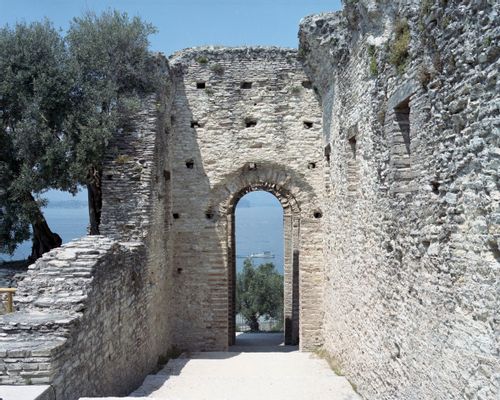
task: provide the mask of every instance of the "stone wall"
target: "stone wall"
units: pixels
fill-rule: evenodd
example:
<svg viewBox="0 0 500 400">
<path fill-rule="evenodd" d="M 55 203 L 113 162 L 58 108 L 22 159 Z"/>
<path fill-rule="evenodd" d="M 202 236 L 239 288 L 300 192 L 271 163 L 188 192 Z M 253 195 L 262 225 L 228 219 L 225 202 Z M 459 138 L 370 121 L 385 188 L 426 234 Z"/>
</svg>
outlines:
<svg viewBox="0 0 500 400">
<path fill-rule="evenodd" d="M 302 21 L 300 31 L 300 52 L 312 81 L 321 97 L 323 109 L 324 145 L 330 153 L 326 185 L 328 193 L 324 206 L 325 249 L 324 328 L 325 347 L 366 399 L 495 399 L 499 393 L 498 321 L 500 214 L 499 172 L 500 168 L 498 62 L 499 50 L 498 2 L 345 1 L 343 12 L 307 17 Z M 401 34 L 408 27 L 410 36 L 408 55 L 398 58 L 397 47 L 405 44 Z"/>
<path fill-rule="evenodd" d="M 167 154 L 168 150 L 168 133 L 170 129 L 170 117 L 173 87 L 167 61 L 159 54 L 158 65 L 163 74 L 164 79 L 156 94 L 142 99 L 137 112 L 130 116 L 125 128 L 114 137 L 108 147 L 102 175 L 102 194 L 103 200 L 100 233 L 119 240 L 147 240 L 154 229 L 160 225 L 164 228 L 166 221 L 157 212 L 165 212 L 169 199 L 168 193 L 170 180 Z"/>
<path fill-rule="evenodd" d="M 296 328 L 302 348 L 311 348 L 321 344 L 321 312 L 322 247 L 321 220 L 313 215 L 321 216 L 323 173 L 321 138 L 321 114 L 317 99 L 297 59 L 296 51 L 274 48 L 200 48 L 177 53 L 170 59 L 175 85 L 172 119 L 173 129 L 169 157 L 172 167 L 172 210 L 171 243 L 175 284 L 177 334 L 175 341 L 183 348 L 208 350 L 225 349 L 234 340 L 233 311 L 234 249 L 233 214 L 237 201 L 245 193 L 252 190 L 265 190 L 275 194 L 284 206 L 287 229 L 285 259 L 286 311 L 291 324 Z M 293 291 L 293 285 L 300 286 L 300 294 Z"/>
<path fill-rule="evenodd" d="M 16 296 L 17 312 L 2 317 L 0 349 L 2 358 L 0 384 L 52 384 L 59 399 L 75 399 L 82 395 L 126 394 L 139 385 L 144 377 L 154 368 L 161 353 L 166 353 L 168 342 L 161 347 L 153 317 L 154 311 L 150 305 L 148 288 L 151 284 L 146 269 L 144 245 L 136 243 L 121 244 L 106 238 L 93 236 L 80 239 L 46 254 L 30 267 L 28 275 L 19 286 Z"/>
</svg>

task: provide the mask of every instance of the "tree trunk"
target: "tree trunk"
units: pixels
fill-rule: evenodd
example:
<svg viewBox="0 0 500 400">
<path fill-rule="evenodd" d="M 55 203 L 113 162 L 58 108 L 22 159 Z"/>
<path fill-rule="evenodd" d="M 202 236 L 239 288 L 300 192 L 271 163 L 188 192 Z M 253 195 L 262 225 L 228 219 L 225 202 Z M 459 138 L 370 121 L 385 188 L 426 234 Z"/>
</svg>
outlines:
<svg viewBox="0 0 500 400">
<path fill-rule="evenodd" d="M 102 200 L 101 179 L 101 173 L 95 170 L 91 174 L 91 178 L 90 182 L 87 186 L 88 194 L 89 218 L 90 224 L 90 235 L 99 235 L 99 228 L 101 217 Z"/>
<path fill-rule="evenodd" d="M 42 212 L 38 209 L 34 220 L 32 223 L 33 234 L 32 249 L 31 256 L 27 259 L 31 262 L 34 262 L 44 254 L 54 248 L 61 246 L 62 240 L 58 234 L 51 231 Z M 35 203 L 35 199 L 30 195 L 30 200 Z"/>
<path fill-rule="evenodd" d="M 249 324 L 250 330 L 253 332 L 258 332 L 259 330 L 259 326 L 258 317 L 252 316 L 249 322 Z"/>
</svg>

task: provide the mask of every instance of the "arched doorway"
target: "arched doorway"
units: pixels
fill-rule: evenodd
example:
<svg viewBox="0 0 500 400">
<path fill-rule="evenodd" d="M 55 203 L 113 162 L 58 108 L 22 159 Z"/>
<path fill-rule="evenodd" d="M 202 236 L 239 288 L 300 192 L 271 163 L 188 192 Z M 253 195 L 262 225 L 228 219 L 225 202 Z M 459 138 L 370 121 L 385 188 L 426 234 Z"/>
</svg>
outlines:
<svg viewBox="0 0 500 400">
<path fill-rule="evenodd" d="M 293 198 L 273 185 L 260 184 L 247 187 L 237 193 L 230 202 L 230 208 L 227 213 L 228 223 L 228 321 L 228 345 L 235 345 L 236 329 L 236 311 L 235 307 L 236 295 L 236 273 L 238 265 L 238 248 L 236 238 L 237 207 L 241 199 L 248 193 L 265 191 L 277 199 L 282 208 L 282 229 L 280 233 L 283 245 L 282 266 L 284 281 L 284 306 L 283 315 L 284 341 L 286 345 L 297 345 L 299 340 L 299 254 L 298 245 L 300 221 L 298 208 Z"/>
<path fill-rule="evenodd" d="M 249 343 L 255 345 L 255 338 L 259 342 L 272 340 L 273 344 L 278 345 L 284 341 L 283 333 L 284 329 L 284 266 L 283 219 L 283 207 L 277 198 L 269 192 L 263 191 L 254 191 L 244 195 L 236 204 L 235 211 L 236 293 L 236 329 L 241 335 L 237 333 L 236 344 Z M 250 333 L 255 330 L 269 333 L 273 331 L 272 335 L 257 335 Z"/>
</svg>

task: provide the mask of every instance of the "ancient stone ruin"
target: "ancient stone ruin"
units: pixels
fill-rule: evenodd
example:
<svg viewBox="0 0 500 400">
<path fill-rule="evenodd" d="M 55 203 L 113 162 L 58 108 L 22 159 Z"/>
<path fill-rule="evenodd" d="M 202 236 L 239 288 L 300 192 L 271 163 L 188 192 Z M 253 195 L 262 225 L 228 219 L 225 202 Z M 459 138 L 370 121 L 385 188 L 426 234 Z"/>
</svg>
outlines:
<svg viewBox="0 0 500 400">
<path fill-rule="evenodd" d="M 365 399 L 495 399 L 500 389 L 500 361 L 498 352 L 500 236 L 499 34 L 498 1 L 424 1 L 346 0 L 342 12 L 305 17 L 300 24 L 300 49 L 207 47 L 184 50 L 158 62 L 169 82 L 155 97 L 147 98 L 128 129 L 111 142 L 104 174 L 102 236 L 85 237 L 50 252 L 31 266 L 15 297 L 17 312 L 1 317 L 0 384 L 51 384 L 56 399 L 75 399 L 81 396 L 125 395 L 137 387 L 169 350 L 226 350 L 234 340 L 234 289 L 235 267 L 234 210 L 239 199 L 250 191 L 265 190 L 275 195 L 283 205 L 285 234 L 285 341 L 307 351 L 324 347 Z"/>
</svg>

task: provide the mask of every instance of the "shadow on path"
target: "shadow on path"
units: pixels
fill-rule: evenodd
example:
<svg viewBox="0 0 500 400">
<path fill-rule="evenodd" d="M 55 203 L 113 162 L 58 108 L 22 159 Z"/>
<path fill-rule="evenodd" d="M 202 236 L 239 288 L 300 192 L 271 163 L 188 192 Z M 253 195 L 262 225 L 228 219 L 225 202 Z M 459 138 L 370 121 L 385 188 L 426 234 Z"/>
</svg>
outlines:
<svg viewBox="0 0 500 400">
<path fill-rule="evenodd" d="M 284 345 L 284 335 L 282 332 L 278 333 L 271 333 L 263 332 L 261 333 L 237 333 L 236 338 L 235 345 L 229 347 L 229 352 L 289 352 L 298 351 L 298 346 L 292 346 Z"/>
</svg>

